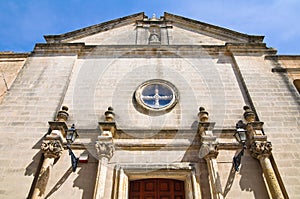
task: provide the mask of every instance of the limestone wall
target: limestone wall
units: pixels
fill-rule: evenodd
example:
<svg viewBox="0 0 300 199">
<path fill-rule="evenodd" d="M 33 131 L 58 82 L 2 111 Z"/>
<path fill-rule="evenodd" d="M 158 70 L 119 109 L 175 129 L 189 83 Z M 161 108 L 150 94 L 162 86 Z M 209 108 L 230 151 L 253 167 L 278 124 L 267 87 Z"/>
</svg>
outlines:
<svg viewBox="0 0 300 199">
<path fill-rule="evenodd" d="M 49 56 L 31 55 L 27 60 L 25 65 L 14 82 L 2 103 L 0 107 L 0 134 L 1 138 L 0 145 L 1 150 L 0 159 L 0 188 L 0 198 L 24 198 L 28 195 L 39 164 L 41 155 L 40 150 L 41 140 L 47 132 L 49 127 L 48 122 L 54 119 L 57 111 L 60 107 L 75 58 L 75 56 Z"/>
<path fill-rule="evenodd" d="M 1 76 L 0 85 L 0 103 L 1 103 L 3 98 L 10 88 L 18 74 L 25 62 L 28 55 L 27 53 L 22 53 L 4 52 L 0 52 L 0 78 Z"/>
<path fill-rule="evenodd" d="M 270 72 L 274 65 L 272 61 L 265 60 L 263 56 L 235 55 L 235 59 L 221 51 L 217 54 L 203 53 L 203 49 L 191 49 L 187 48 L 180 52 L 170 48 L 168 55 L 148 47 L 143 50 L 151 55 L 147 58 L 139 57 L 137 49 L 119 55 L 115 49 L 98 51 L 94 54 L 81 54 L 77 58 L 76 54 L 34 54 L 28 58 L 25 65 L 14 82 L 0 107 L 1 122 L 0 129 L 2 139 L 1 147 L 5 153 L 1 153 L 0 158 L 1 177 L 0 181 L 2 198 L 22 198 L 28 194 L 40 160 L 40 146 L 41 140 L 48 130 L 48 121 L 52 121 L 62 104 L 70 107 L 70 117 L 68 124 L 75 123 L 81 135 L 76 143 L 84 146 L 80 149 L 75 149 L 74 153 L 78 156 L 82 153 L 90 153 L 89 163 L 80 165 L 76 173 L 70 172 L 70 158 L 66 150 L 54 166 L 53 172 L 46 190 L 46 195 L 50 198 L 62 198 L 67 193 L 75 198 L 90 197 L 93 193 L 97 167 L 97 157 L 93 146 L 99 133 L 98 122 L 104 120 L 103 114 L 109 106 L 114 106 L 118 130 L 133 137 L 135 143 L 141 143 L 161 130 L 180 129 L 171 137 L 161 141 L 171 145 L 178 141 L 184 143 L 176 150 L 159 149 L 135 151 L 119 148 L 109 163 L 108 182 L 106 193 L 109 198 L 112 193 L 115 166 L 119 164 L 171 164 L 185 162 L 190 162 L 196 164 L 196 177 L 200 184 L 202 197 L 209 198 L 206 163 L 198 157 L 199 144 L 193 144 L 197 131 L 195 127 L 199 106 L 204 106 L 209 113 L 211 121 L 216 121 L 216 129 L 233 129 L 236 122 L 242 118 L 243 108 L 247 100 L 241 91 L 242 87 L 238 81 L 234 63 L 239 67 L 260 120 L 265 122 L 264 129 L 273 145 L 273 154 L 284 183 L 289 194 L 296 197 L 298 188 L 297 174 L 298 170 L 297 133 L 299 129 L 298 94 L 286 75 Z M 241 195 L 245 198 L 256 198 L 260 196 L 267 196 L 258 162 L 247 153 L 243 157 L 240 173 L 232 173 L 232 158 L 236 150 L 221 150 L 217 159 L 222 188 L 229 198 Z M 133 95 L 135 90 L 140 84 L 149 79 L 164 79 L 174 84 L 179 92 L 180 100 L 173 110 L 159 116 L 150 116 L 138 111 L 134 106 Z M 220 142 L 235 142 L 233 137 L 220 138 Z M 186 129 L 192 132 L 190 136 L 184 137 Z M 148 142 L 158 145 L 159 141 L 154 139 Z M 95 134 L 86 134 L 90 130 L 97 130 Z M 25 185 L 19 188 L 17 181 Z M 121 137 L 116 143 L 124 142 Z M 150 134 L 144 131 L 146 129 L 151 130 Z M 201 58 L 194 56 L 202 53 Z M 132 134 L 131 129 L 137 130 Z"/>
<path fill-rule="evenodd" d="M 119 129 L 129 129 L 133 127 L 139 129 L 189 129 L 197 119 L 198 110 L 200 106 L 203 106 L 209 111 L 211 119 L 217 123 L 218 128 L 233 128 L 243 111 L 242 108 L 245 103 L 235 76 L 230 57 L 221 53 L 217 55 L 210 55 L 204 50 L 200 48 L 196 50 L 186 48 L 184 53 L 167 48 L 162 51 L 150 48 L 152 47 L 126 49 L 120 54 L 113 48 L 105 49 L 106 55 L 93 55 L 93 53 L 103 53 L 100 47 L 88 55 L 79 58 L 76 62 L 74 72 L 63 104 L 69 105 L 71 115 L 70 120 L 76 122 L 80 128 L 94 129 L 97 128 L 97 122 L 103 120 L 103 114 L 110 105 L 115 109 L 117 125 Z M 161 79 L 169 81 L 177 87 L 179 94 L 179 100 L 176 106 L 169 112 L 156 116 L 151 116 L 141 112 L 135 107 L 134 97 L 134 93 L 139 85 L 146 81 L 152 79 Z M 204 53 L 205 57 L 201 58 L 195 57 L 199 53 Z M 165 53 L 166 50 L 169 55 L 160 58 L 160 53 Z M 128 53 L 133 53 L 132 57 L 126 57 Z M 150 58 L 144 58 L 139 56 L 146 56 L 150 54 Z M 141 55 L 133 55 L 138 52 Z"/>
<path fill-rule="evenodd" d="M 265 60 L 263 56 L 234 56 L 240 69 L 258 114 L 260 120 L 264 122 L 264 131 L 273 145 L 273 155 L 285 185 L 290 197 L 295 198 L 299 197 L 299 181 L 298 176 L 300 175 L 299 164 L 299 153 L 298 149 L 299 145 L 299 135 L 300 129 L 299 116 L 299 103 L 300 97 L 294 86 L 286 73 L 280 73 L 272 72 L 272 68 L 277 66 L 277 62 Z"/>
</svg>

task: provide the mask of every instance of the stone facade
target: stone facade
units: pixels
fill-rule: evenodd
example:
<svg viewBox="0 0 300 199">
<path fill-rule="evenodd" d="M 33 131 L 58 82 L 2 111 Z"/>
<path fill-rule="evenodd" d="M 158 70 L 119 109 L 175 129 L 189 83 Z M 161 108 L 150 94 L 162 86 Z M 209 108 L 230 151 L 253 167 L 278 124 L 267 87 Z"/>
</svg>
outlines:
<svg viewBox="0 0 300 199">
<path fill-rule="evenodd" d="M 7 78 L 9 92 L 0 84 L 1 92 L 6 94 L 0 106 L 0 134 L 2 138 L 0 142 L 0 198 L 105 198 L 124 199 L 129 197 L 130 192 L 129 185 L 131 181 L 142 179 L 165 178 L 184 181 L 185 198 L 296 198 L 300 197 L 299 136 L 300 125 L 299 118 L 299 104 L 300 96 L 297 90 L 299 75 L 299 56 L 276 56 L 276 49 L 268 48 L 263 42 L 263 36 L 248 35 L 167 13 L 161 18 L 154 16 L 149 18 L 143 12 L 60 35 L 45 35 L 46 43 L 38 43 L 31 54 L 22 54 L 4 53 L 0 54 L 0 66 Z M 237 131 L 236 124 L 242 119 L 243 128 L 247 133 L 247 140 L 244 145 L 238 143 L 232 135 Z M 162 108 L 171 98 L 166 89 L 173 86 L 176 91 L 176 103 L 166 110 Z M 143 83 L 154 81 L 162 83 L 141 91 L 140 100 L 136 100 L 135 93 Z M 79 136 L 73 143 L 67 138 L 74 123 Z M 236 171 L 232 159 L 242 152 L 241 164 Z M 71 153 L 79 158 L 78 166 L 73 173 L 71 161 L 76 162 Z M 150 99 L 154 100 L 152 110 L 146 106 L 152 103 Z M 164 82 L 169 82 L 172 86 L 168 87 Z M 152 88 L 154 93 L 148 97 Z M 68 107 L 60 111 L 63 105 Z"/>
<path fill-rule="evenodd" d="M 0 52 L 0 70 L 1 74 L 0 89 L 0 104 L 5 95 L 9 90 L 18 74 L 25 62 L 29 54 L 30 53 L 22 53 L 4 52 Z"/>
</svg>

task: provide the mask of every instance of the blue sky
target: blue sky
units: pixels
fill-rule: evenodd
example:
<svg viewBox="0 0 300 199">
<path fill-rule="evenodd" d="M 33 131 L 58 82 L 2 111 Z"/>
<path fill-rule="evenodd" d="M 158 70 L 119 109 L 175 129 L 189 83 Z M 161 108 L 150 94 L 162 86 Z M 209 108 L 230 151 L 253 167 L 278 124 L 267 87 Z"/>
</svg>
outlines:
<svg viewBox="0 0 300 199">
<path fill-rule="evenodd" d="M 143 12 L 150 17 L 155 13 L 160 16 L 167 12 L 234 30 L 242 33 L 258 35 L 264 35 L 268 47 L 273 47 L 277 49 L 279 54 L 300 54 L 300 0 L 208 0 L 109 0 L 105 1 L 101 0 L 0 0 L 0 51 L 28 52 L 33 50 L 35 43 L 45 43 L 43 35 L 60 34 L 110 20 L 141 12 Z"/>
</svg>

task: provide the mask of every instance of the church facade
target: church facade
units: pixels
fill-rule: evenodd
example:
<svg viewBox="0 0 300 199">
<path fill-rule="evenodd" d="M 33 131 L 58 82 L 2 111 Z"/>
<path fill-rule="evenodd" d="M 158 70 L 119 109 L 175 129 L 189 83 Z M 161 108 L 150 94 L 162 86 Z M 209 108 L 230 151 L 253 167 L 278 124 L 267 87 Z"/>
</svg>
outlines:
<svg viewBox="0 0 300 199">
<path fill-rule="evenodd" d="M 237 198 L 300 198 L 300 122 L 299 117 L 300 55 L 280 56 L 275 49 L 267 47 L 262 36 L 249 35 L 168 13 L 161 17 L 147 17 L 143 12 L 58 35 L 45 35 L 46 42 L 36 44 L 32 52 L 24 53 L 0 52 L 0 64 L 3 80 L 0 84 L 1 99 L 0 110 L 0 150 L 0 198 L 26 198 L 142 199 L 208 199 Z"/>
</svg>

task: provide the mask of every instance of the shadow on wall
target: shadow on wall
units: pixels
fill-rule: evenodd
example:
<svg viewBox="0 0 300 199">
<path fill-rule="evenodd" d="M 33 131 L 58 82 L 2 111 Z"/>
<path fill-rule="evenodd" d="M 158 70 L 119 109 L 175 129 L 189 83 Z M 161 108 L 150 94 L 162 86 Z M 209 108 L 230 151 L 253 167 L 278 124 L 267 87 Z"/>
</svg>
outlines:
<svg viewBox="0 0 300 199">
<path fill-rule="evenodd" d="M 243 157 L 242 158 L 242 163 L 239 173 L 240 171 L 241 178 L 239 183 L 242 191 L 253 192 L 254 196 L 254 198 L 265 198 L 265 199 L 269 198 L 268 192 L 264 182 L 262 169 L 258 161 L 247 154 Z"/>
<path fill-rule="evenodd" d="M 78 176 L 74 181 L 73 187 L 77 187 L 83 191 L 82 199 L 89 199 L 93 198 L 95 184 L 96 180 L 97 172 L 98 161 L 96 160 L 89 163 L 85 163 L 79 164 L 80 168 L 80 169 L 78 172 Z M 88 153 L 86 150 L 84 153 Z M 90 153 L 89 156 L 91 157 Z"/>
<path fill-rule="evenodd" d="M 69 167 L 69 168 L 64 174 L 58 181 L 55 185 L 49 192 L 45 197 L 45 199 L 47 199 L 61 187 L 71 174 L 72 172 L 72 167 Z"/>
<path fill-rule="evenodd" d="M 74 175 L 78 176 L 73 181 L 73 187 L 77 187 L 79 190 L 83 190 L 81 199 L 88 199 L 93 198 L 94 191 L 94 187 L 96 179 L 97 166 L 96 161 L 89 161 L 89 163 L 79 163 L 75 173 L 72 172 L 72 167 L 70 162 L 70 167 L 66 170 L 65 171 L 61 178 L 57 180 L 56 184 L 51 188 L 52 187 L 49 187 L 49 191 L 45 197 L 45 199 L 49 199 L 54 197 L 53 194 L 60 191 L 60 195 L 63 195 L 62 185 L 68 181 L 73 179 L 71 179 Z M 82 152 L 86 154 L 89 152 L 87 151 Z M 65 196 L 68 197 L 70 196 Z"/>
<path fill-rule="evenodd" d="M 36 183 L 38 179 L 39 172 L 41 168 L 42 164 L 44 160 L 44 157 L 42 151 L 40 150 L 42 141 L 45 138 L 43 137 L 31 148 L 34 149 L 39 150 L 34 156 L 32 159 L 32 161 L 26 168 L 24 175 L 27 176 L 34 176 L 33 183 L 32 181 L 31 187 L 29 191 L 28 196 L 27 198 L 31 198 L 36 185 Z M 46 133 L 45 136 L 47 135 Z"/>
<path fill-rule="evenodd" d="M 251 192 L 253 192 L 254 196 L 254 198 L 269 198 L 266 186 L 265 185 L 261 168 L 259 162 L 253 158 L 249 155 L 247 155 L 242 157 L 242 162 L 241 166 L 239 170 L 239 175 L 241 175 L 241 178 L 239 182 L 240 187 L 242 191 Z M 231 189 L 232 186 L 236 175 L 236 173 L 233 163 L 223 192 L 224 199 L 225 198 Z"/>
<path fill-rule="evenodd" d="M 94 190 L 94 186 L 96 179 L 97 165 L 97 161 L 93 159 L 91 155 L 89 154 L 90 159 L 89 163 L 79 163 L 77 169 L 75 173 L 72 172 L 72 167 L 70 161 L 70 167 L 64 169 L 67 170 L 62 170 L 62 174 L 60 178 L 57 179 L 56 184 L 52 187 L 47 187 L 46 190 L 48 190 L 45 196 L 45 199 L 49 199 L 54 197 L 55 193 L 58 192 L 63 195 L 63 186 L 66 181 L 71 181 L 75 174 L 77 176 L 73 182 L 73 187 L 77 187 L 79 190 L 83 190 L 81 199 L 88 199 L 93 198 Z M 27 198 L 31 198 L 36 185 L 37 177 L 41 168 L 44 159 L 41 150 L 33 158 L 33 160 L 26 169 L 25 175 L 29 176 L 34 175 L 35 177 L 31 189 Z M 53 169 L 61 169 L 54 164 Z M 82 153 L 89 153 L 87 150 Z M 54 162 L 56 162 L 60 159 L 58 159 Z M 68 198 L 68 196 L 65 197 Z"/>
<path fill-rule="evenodd" d="M 209 180 L 208 174 L 209 175 L 207 167 L 206 162 L 204 159 L 199 157 L 200 144 L 199 143 L 200 138 L 198 134 L 194 134 L 194 137 L 192 137 L 188 138 L 192 141 L 192 144 L 187 148 L 183 157 L 181 161 L 184 162 L 188 162 L 197 163 L 196 175 L 197 177 L 196 179 L 200 186 L 201 192 L 201 198 L 210 199 L 211 199 Z M 198 127 L 198 122 L 196 121 L 192 124 L 192 127 L 195 131 Z"/>
<path fill-rule="evenodd" d="M 236 172 L 233 163 L 227 180 L 224 190 L 223 195 L 224 197 L 224 199 L 230 190 L 233 184 Z"/>
</svg>

